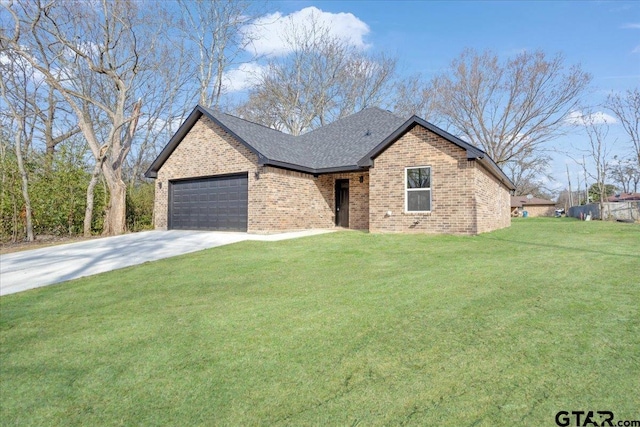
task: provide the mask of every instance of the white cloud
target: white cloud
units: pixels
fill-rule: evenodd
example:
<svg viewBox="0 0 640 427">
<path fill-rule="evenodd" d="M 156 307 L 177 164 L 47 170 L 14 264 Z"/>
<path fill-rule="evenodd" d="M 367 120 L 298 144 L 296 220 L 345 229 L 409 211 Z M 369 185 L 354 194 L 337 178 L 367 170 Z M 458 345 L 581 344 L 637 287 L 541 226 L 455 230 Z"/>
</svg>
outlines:
<svg viewBox="0 0 640 427">
<path fill-rule="evenodd" d="M 640 45 L 639 45 L 635 47 L 631 52 L 632 53 L 640 53 Z"/>
<path fill-rule="evenodd" d="M 624 24 L 620 27 L 623 29 L 640 29 L 640 23 L 626 23 L 628 24 Z"/>
<path fill-rule="evenodd" d="M 308 28 L 313 19 L 320 27 L 329 29 L 329 34 L 357 48 L 364 49 L 369 46 L 362 40 L 370 31 L 369 26 L 351 13 L 335 13 L 325 12 L 315 7 L 311 6 L 285 16 L 278 12 L 266 15 L 254 21 L 252 25 L 247 27 L 245 31 L 247 37 L 253 39 L 248 48 L 256 55 L 277 56 L 283 56 L 290 52 L 291 48 L 284 40 L 285 33 L 293 28 Z"/>
<path fill-rule="evenodd" d="M 600 111 L 585 115 L 580 111 L 573 111 L 564 119 L 567 123 L 575 125 L 580 125 L 585 126 L 589 124 L 616 124 L 617 122 L 616 118 L 610 115 Z"/>
<path fill-rule="evenodd" d="M 10 56 L 3 52 L 0 52 L 0 66 L 4 68 L 1 72 L 5 73 L 9 73 L 13 72 L 17 73 L 18 82 L 21 78 L 26 78 L 29 83 L 33 83 L 34 85 L 39 86 L 45 81 L 45 76 L 37 69 L 32 67 L 30 63 L 24 58 L 16 54 Z"/>
<path fill-rule="evenodd" d="M 256 63 L 247 63 L 245 64 L 241 64 L 238 68 L 231 70 L 224 74 L 223 81 L 224 88 L 228 93 L 242 91 L 254 85 L 266 68 Z"/>
</svg>

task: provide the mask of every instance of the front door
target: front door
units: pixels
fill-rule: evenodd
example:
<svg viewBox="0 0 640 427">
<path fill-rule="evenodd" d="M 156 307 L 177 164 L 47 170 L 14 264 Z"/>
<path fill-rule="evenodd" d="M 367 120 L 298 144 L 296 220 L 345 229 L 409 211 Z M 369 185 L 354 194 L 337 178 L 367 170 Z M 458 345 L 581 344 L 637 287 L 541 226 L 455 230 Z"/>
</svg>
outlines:
<svg viewBox="0 0 640 427">
<path fill-rule="evenodd" d="M 349 179 L 338 179 L 335 183 L 335 224 L 340 227 L 349 228 Z"/>
</svg>

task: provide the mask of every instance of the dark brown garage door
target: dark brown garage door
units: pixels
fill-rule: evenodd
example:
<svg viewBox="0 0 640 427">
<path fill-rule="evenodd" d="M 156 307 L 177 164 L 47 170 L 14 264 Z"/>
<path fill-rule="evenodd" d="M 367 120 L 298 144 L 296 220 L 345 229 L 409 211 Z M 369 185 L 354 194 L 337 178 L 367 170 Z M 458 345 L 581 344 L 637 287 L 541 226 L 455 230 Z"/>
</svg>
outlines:
<svg viewBox="0 0 640 427">
<path fill-rule="evenodd" d="M 248 183 L 247 174 L 239 175 L 183 180 L 170 182 L 169 209 L 169 229 L 200 230 L 247 231 L 248 193 Z"/>
</svg>

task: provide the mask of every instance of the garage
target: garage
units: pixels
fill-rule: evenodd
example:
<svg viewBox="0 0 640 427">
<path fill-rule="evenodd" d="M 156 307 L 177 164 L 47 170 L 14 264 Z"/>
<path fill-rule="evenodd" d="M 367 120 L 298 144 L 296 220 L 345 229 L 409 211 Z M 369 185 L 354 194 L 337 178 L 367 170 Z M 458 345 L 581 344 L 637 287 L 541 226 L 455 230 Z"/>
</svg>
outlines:
<svg viewBox="0 0 640 427">
<path fill-rule="evenodd" d="M 196 230 L 241 231 L 247 231 L 248 201 L 248 174 L 241 174 L 182 180 L 170 181 L 169 202 L 169 229 Z"/>
</svg>

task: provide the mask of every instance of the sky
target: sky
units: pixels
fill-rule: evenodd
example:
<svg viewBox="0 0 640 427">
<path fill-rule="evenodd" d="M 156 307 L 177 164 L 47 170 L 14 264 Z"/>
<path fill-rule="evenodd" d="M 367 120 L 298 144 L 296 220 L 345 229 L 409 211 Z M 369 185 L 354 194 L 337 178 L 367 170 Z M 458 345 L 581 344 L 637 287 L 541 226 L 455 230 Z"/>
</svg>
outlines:
<svg viewBox="0 0 640 427">
<path fill-rule="evenodd" d="M 624 155 L 631 152 L 627 137 L 622 128 L 602 107 L 608 95 L 640 87 L 640 1 L 417 1 L 365 0 L 355 1 L 271 0 L 264 3 L 255 0 L 256 9 L 267 12 L 244 31 L 253 32 L 254 43 L 245 52 L 246 62 L 225 74 L 227 94 L 242 97 L 264 68 L 265 59 L 286 55 L 289 49 L 282 40 L 283 30 L 291 24 L 303 25 L 313 13 L 322 25 L 331 28 L 332 34 L 360 49 L 373 53 L 384 53 L 397 58 L 400 77 L 421 74 L 425 80 L 447 71 L 450 62 L 466 48 L 473 48 L 478 51 L 491 50 L 503 59 L 525 51 L 542 50 L 551 57 L 558 53 L 564 55 L 566 65 L 578 64 L 593 77 L 591 88 L 585 97 L 585 102 L 593 107 L 598 117 L 609 121 L 608 143 L 612 154 Z M 582 181 L 582 166 L 565 154 L 571 150 L 575 159 L 583 156 L 579 150 L 587 147 L 588 140 L 581 126 L 567 126 L 565 135 L 549 143 L 553 159 L 547 169 L 552 179 L 543 181 L 549 190 L 556 191 L 566 187 L 568 166 L 574 183 L 580 174 Z M 575 111 L 571 114 L 574 124 L 582 111 Z M 263 59 L 251 62 L 254 54 Z"/>
<path fill-rule="evenodd" d="M 334 34 L 365 50 L 372 52 L 384 52 L 398 58 L 398 68 L 401 75 L 421 74 L 427 79 L 446 70 L 449 63 L 465 49 L 470 47 L 480 51 L 488 49 L 505 58 L 523 51 L 543 50 L 548 54 L 562 53 L 567 64 L 579 64 L 593 76 L 592 87 L 585 99 L 591 105 L 602 104 L 608 94 L 623 91 L 640 86 L 640 2 L 614 1 L 394 1 L 324 1 L 298 0 L 269 2 L 270 14 L 264 18 L 254 49 L 256 53 L 268 56 L 277 56 L 286 53 L 277 39 L 278 27 L 287 19 L 302 20 L 315 8 L 322 12 L 321 17 L 332 27 Z M 571 175 L 582 173 L 582 168 L 565 155 L 556 153 L 549 167 L 553 180 L 546 183 L 550 189 L 558 190 L 566 185 L 566 165 L 570 167 Z M 552 142 L 550 146 L 561 151 L 585 147 L 586 137 L 580 128 Z M 624 153 L 625 135 L 619 124 L 610 120 L 609 142 L 613 153 Z M 242 89 L 245 83 L 236 73 L 236 89 Z M 248 63 L 245 67 L 256 67 Z"/>
</svg>

